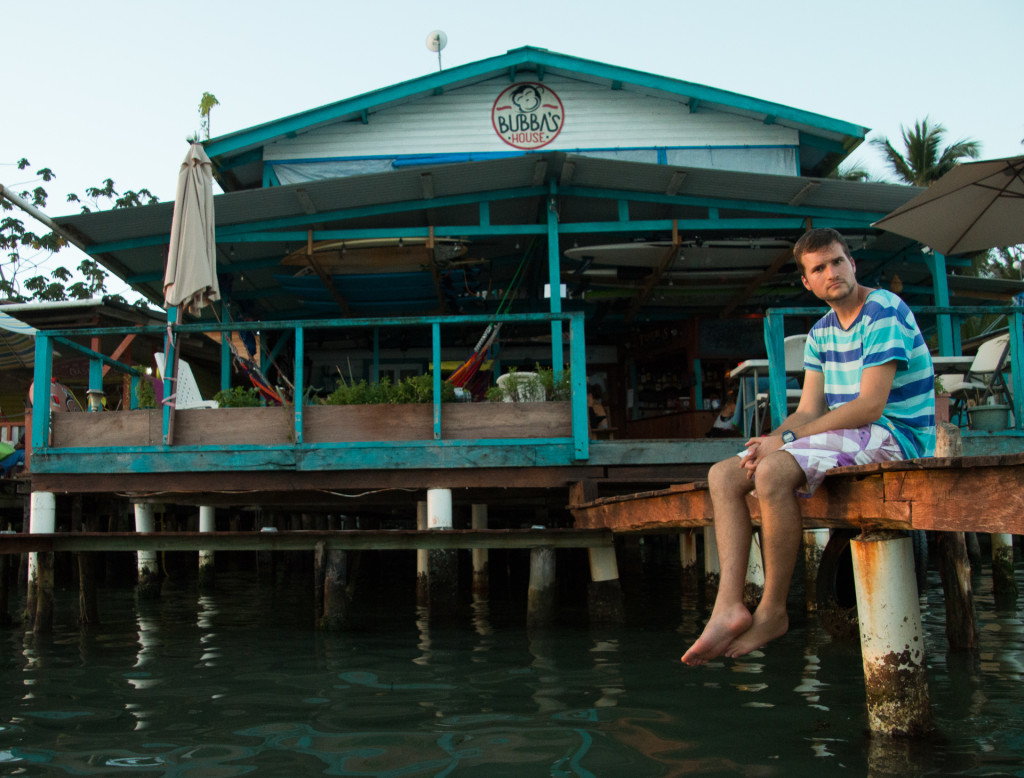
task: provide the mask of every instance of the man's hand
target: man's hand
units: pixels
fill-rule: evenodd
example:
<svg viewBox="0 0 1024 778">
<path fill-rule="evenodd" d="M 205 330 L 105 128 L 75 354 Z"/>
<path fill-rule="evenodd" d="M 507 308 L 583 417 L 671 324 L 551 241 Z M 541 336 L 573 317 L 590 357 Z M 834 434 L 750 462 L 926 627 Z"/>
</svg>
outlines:
<svg viewBox="0 0 1024 778">
<path fill-rule="evenodd" d="M 764 457 L 778 450 L 783 444 L 781 436 L 772 435 L 770 436 L 760 436 L 752 438 L 746 442 L 747 455 L 741 459 L 740 466 L 746 469 L 748 478 L 752 478 L 758 464 Z"/>
</svg>

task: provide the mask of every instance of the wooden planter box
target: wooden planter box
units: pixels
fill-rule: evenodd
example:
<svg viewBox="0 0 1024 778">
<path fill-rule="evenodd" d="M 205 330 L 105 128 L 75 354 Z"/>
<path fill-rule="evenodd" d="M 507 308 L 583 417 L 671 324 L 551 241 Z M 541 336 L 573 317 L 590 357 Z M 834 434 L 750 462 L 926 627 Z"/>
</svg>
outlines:
<svg viewBox="0 0 1024 778">
<path fill-rule="evenodd" d="M 423 440 L 433 440 L 433 405 L 396 405 L 306 406 L 303 410 L 304 443 Z M 529 438 L 567 437 L 571 435 L 570 407 L 568 402 L 540 402 L 536 403 L 447 403 L 442 406 L 442 439 Z M 177 446 L 288 445 L 294 442 L 294 415 L 291 407 L 258 407 L 254 408 L 199 409 L 176 411 L 173 444 Z M 57 447 L 120 447 L 157 446 L 162 444 L 162 410 L 138 410 L 94 413 L 58 413 L 52 415 L 52 446 Z"/>
</svg>

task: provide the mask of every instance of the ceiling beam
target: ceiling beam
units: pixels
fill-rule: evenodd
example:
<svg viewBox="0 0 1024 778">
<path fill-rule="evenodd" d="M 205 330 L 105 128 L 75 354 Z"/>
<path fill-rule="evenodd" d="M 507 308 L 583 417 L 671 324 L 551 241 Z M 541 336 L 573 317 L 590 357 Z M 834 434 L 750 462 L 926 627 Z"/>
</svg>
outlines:
<svg viewBox="0 0 1024 778">
<path fill-rule="evenodd" d="M 317 274 L 332 297 L 337 303 L 346 317 L 351 317 L 351 310 L 347 301 L 334 284 L 330 275 L 316 258 L 313 248 L 313 231 L 309 229 L 307 239 L 307 259 L 310 265 Z"/>
<path fill-rule="evenodd" d="M 777 254 L 768 268 L 752 281 L 739 293 L 728 302 L 721 312 L 720 316 L 725 317 L 740 305 L 748 300 L 752 293 L 768 279 L 776 275 L 781 268 L 793 257 L 792 247 L 788 247 Z M 811 229 L 812 225 L 811 219 L 807 218 L 805 222 L 806 229 Z"/>
<path fill-rule="evenodd" d="M 633 302 L 625 318 L 626 323 L 630 322 L 647 301 L 652 291 L 656 287 L 663 275 L 673 263 L 679 254 L 681 243 L 677 221 L 673 221 L 672 234 L 672 245 L 666 252 L 658 266 L 647 278 L 643 287 Z"/>
</svg>

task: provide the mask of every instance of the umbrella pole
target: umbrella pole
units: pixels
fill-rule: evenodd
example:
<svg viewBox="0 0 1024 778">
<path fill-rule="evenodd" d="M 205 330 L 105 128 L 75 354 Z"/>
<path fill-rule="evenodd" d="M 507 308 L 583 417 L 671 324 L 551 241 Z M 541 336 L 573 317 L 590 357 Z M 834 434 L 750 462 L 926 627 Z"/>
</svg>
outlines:
<svg viewBox="0 0 1024 778">
<path fill-rule="evenodd" d="M 173 444 L 173 436 L 176 400 L 176 382 L 178 367 L 179 351 L 176 344 L 176 338 L 172 326 L 182 323 L 182 311 L 180 306 L 172 306 L 168 311 L 168 322 L 167 333 L 165 337 L 165 374 L 163 378 L 164 386 L 163 426 L 164 432 L 163 443 L 168 446 Z"/>
</svg>

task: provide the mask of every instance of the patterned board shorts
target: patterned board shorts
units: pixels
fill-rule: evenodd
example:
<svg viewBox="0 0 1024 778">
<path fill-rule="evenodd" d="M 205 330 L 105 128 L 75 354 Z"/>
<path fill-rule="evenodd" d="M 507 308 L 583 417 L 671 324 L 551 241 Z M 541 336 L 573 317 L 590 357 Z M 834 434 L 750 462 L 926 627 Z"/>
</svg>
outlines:
<svg viewBox="0 0 1024 778">
<path fill-rule="evenodd" d="M 806 484 L 795 492 L 798 496 L 810 497 L 822 482 L 828 470 L 835 467 L 857 465 L 904 459 L 902 450 L 892 434 L 882 425 L 870 424 L 857 428 L 833 430 L 800 438 L 790 443 L 782 445 L 780 449 L 791 454 L 806 475 Z M 737 455 L 741 457 L 747 456 L 745 450 Z"/>
</svg>

